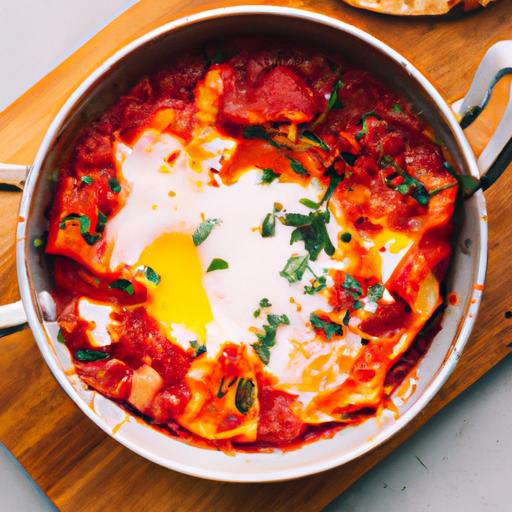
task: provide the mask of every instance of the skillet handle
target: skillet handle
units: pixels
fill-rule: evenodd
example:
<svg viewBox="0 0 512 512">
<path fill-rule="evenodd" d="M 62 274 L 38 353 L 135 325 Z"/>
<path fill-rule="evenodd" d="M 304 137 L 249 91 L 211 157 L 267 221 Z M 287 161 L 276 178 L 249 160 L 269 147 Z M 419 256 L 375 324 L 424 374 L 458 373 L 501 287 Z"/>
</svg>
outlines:
<svg viewBox="0 0 512 512">
<path fill-rule="evenodd" d="M 22 190 L 27 176 L 32 166 L 0 163 L 0 184 L 13 186 L 18 188 Z"/>
<path fill-rule="evenodd" d="M 452 107 L 461 117 L 460 125 L 464 129 L 474 121 L 486 107 L 495 86 L 501 78 L 512 73 L 512 40 L 505 40 L 495 44 L 487 51 L 476 72 L 472 83 L 465 97 L 455 103 Z M 501 175 L 512 161 L 512 81 L 508 104 L 495 131 L 478 159 L 478 164 L 481 175 L 480 184 L 483 190 L 489 188 Z"/>
<path fill-rule="evenodd" d="M 0 306 L 0 338 L 23 329 L 27 327 L 27 319 L 23 305 L 21 301 L 19 301 L 9 304 Z"/>
<path fill-rule="evenodd" d="M 27 321 L 24 309 L 21 300 L 14 303 L 0 306 L 0 338 L 17 331 L 23 329 L 27 326 Z M 31 166 L 10 164 L 0 163 L 0 185 L 7 185 L 22 189 Z"/>
</svg>

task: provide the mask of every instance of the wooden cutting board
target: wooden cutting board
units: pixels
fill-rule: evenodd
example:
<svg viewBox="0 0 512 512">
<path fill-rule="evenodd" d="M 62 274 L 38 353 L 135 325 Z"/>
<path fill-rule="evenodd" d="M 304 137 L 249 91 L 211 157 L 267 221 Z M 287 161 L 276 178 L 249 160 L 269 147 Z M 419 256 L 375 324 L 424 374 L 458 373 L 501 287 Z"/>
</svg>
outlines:
<svg viewBox="0 0 512 512">
<path fill-rule="evenodd" d="M 112 440 L 83 415 L 56 383 L 42 360 L 30 331 L 22 331 L 0 340 L 0 439 L 14 454 L 60 510 L 73 512 L 114 510 L 189 511 L 215 510 L 252 512 L 291 510 L 318 511 L 400 444 L 443 407 L 508 354 L 512 345 L 512 320 L 505 317 L 505 310 L 512 310 L 512 270 L 509 263 L 512 246 L 510 232 L 512 176 L 510 172 L 486 194 L 489 206 L 490 254 L 487 284 L 478 324 L 454 374 L 429 406 L 402 432 L 384 445 L 354 462 L 319 475 L 290 482 L 273 484 L 233 484 L 210 482 L 172 472 L 140 458 Z M 335 0 L 285 0 L 273 3 L 315 10 L 343 19 L 368 31 L 404 54 L 429 76 L 447 98 L 456 99 L 465 92 L 480 58 L 493 41 L 512 37 L 512 1 L 500 0 L 491 7 L 464 17 L 447 19 L 404 19 L 385 17 L 353 9 Z M 198 10 L 238 3 L 226 1 L 141 0 L 109 25 L 31 89 L 0 115 L 0 162 L 30 163 L 48 125 L 70 92 L 102 61 L 127 42 L 162 23 Z M 14 232 L 19 193 L 0 191 L 0 296 L 3 304 L 18 297 L 15 273 Z"/>
</svg>

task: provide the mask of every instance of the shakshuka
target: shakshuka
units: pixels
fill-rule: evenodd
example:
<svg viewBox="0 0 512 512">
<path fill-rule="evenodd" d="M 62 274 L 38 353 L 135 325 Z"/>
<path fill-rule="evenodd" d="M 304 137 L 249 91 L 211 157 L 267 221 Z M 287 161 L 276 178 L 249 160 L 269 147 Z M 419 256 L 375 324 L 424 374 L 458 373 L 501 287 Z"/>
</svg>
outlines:
<svg viewBox="0 0 512 512">
<path fill-rule="evenodd" d="M 392 393 L 427 349 L 439 325 L 444 302 L 442 284 L 451 254 L 452 217 L 458 193 L 458 179 L 443 145 L 409 103 L 367 72 L 346 63 L 342 56 L 300 46 L 248 38 L 213 44 L 165 62 L 163 67 L 143 77 L 104 114 L 83 128 L 62 168 L 51 208 L 45 250 L 52 270 L 60 329 L 58 339 L 69 348 L 77 374 L 85 384 L 168 434 L 186 441 L 227 450 L 252 450 L 296 447 L 371 416 L 388 407 Z"/>
</svg>

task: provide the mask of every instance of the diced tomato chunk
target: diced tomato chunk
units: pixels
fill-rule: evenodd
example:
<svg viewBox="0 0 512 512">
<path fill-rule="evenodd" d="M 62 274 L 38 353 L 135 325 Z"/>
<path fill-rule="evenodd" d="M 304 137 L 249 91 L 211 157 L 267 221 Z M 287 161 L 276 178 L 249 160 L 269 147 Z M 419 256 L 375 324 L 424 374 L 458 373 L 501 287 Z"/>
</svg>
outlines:
<svg viewBox="0 0 512 512">
<path fill-rule="evenodd" d="M 288 67 L 284 66 L 278 66 L 270 70 L 261 77 L 256 85 L 252 86 L 243 81 L 231 67 L 223 66 L 222 73 L 224 92 L 221 103 L 220 115 L 230 122 L 248 124 L 260 124 L 277 121 L 291 121 L 295 123 L 301 123 L 309 121 L 324 107 L 325 102 L 301 77 Z"/>
<path fill-rule="evenodd" d="M 303 430 L 304 425 L 298 416 L 294 414 L 291 408 L 296 399 L 296 397 L 275 389 L 270 386 L 265 385 L 259 388 L 260 414 L 260 418 L 258 428 L 258 440 L 266 442 L 279 443 L 285 443 L 290 442 L 297 438 Z"/>
<path fill-rule="evenodd" d="M 133 370 L 123 362 L 117 359 L 112 359 L 86 363 L 75 361 L 75 366 L 77 373 L 83 381 L 99 392 L 111 398 L 118 399 L 127 399 L 130 393 Z"/>
<path fill-rule="evenodd" d="M 400 298 L 395 296 L 395 302 L 391 304 L 379 304 L 379 305 L 374 315 L 360 324 L 360 330 L 371 336 L 384 338 L 391 337 L 400 330 L 407 327 L 411 319 L 411 308 Z"/>
<path fill-rule="evenodd" d="M 125 312 L 121 315 L 119 331 L 121 335 L 118 342 L 112 345 L 112 355 L 124 361 L 133 368 L 137 368 L 144 364 L 152 366 L 164 380 L 166 386 L 171 386 L 177 384 L 185 377 L 191 362 L 191 356 L 180 347 L 169 340 L 161 333 L 157 321 L 149 316 L 143 307 L 139 307 L 133 310 Z"/>
<path fill-rule="evenodd" d="M 191 397 L 190 390 L 184 382 L 179 383 L 166 388 L 158 392 L 155 396 L 151 405 L 150 413 L 157 423 L 166 423 L 179 416 L 183 413 Z"/>
</svg>

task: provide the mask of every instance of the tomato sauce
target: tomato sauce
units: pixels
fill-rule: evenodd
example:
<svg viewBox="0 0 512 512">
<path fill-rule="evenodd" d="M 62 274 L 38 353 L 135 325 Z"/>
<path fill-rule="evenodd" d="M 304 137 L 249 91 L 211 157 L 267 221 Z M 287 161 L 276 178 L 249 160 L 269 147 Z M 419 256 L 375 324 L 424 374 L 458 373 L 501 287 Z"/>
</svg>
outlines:
<svg viewBox="0 0 512 512">
<path fill-rule="evenodd" d="M 73 300 L 82 295 L 123 306 L 125 311 L 116 317 L 116 343 L 96 349 L 104 359 L 74 362 L 79 376 L 88 385 L 173 436 L 200 445 L 228 449 L 256 450 L 276 447 L 293 448 L 322 436 L 331 436 L 344 425 L 359 423 L 375 413 L 376 407 L 340 407 L 340 421 L 315 426 L 304 423 L 294 412 L 295 396 L 276 389 L 264 375 L 258 375 L 259 422 L 256 442 L 208 441 L 183 429 L 177 421 L 193 396 L 184 378 L 195 354 L 169 342 L 157 324 L 140 304 L 146 300 L 147 290 L 139 281 L 132 281 L 131 294 L 111 284 L 131 278 L 127 268 L 111 273 L 103 262 L 109 250 L 102 238 L 104 224 L 121 209 L 126 198 L 113 156 L 115 140 L 131 142 L 143 128 L 158 125 L 188 141 L 196 123 L 195 90 L 209 69 L 218 69 L 223 86 L 216 123 L 220 132 L 240 140 L 234 156 L 213 175 L 229 185 L 249 163 L 261 168 L 270 167 L 284 179 L 297 180 L 293 162 L 298 162 L 311 178 L 326 184 L 338 177 L 331 199 L 335 207 L 341 209 L 355 234 L 379 233 L 384 227 L 421 239 L 417 250 L 396 271 L 391 292 L 394 304 L 379 304 L 373 316 L 359 327 L 370 337 L 387 337 L 409 325 L 419 289 L 415 286 L 431 271 L 442 282 L 450 256 L 451 221 L 458 184 L 444 165 L 443 151 L 426 133 L 427 127 L 412 106 L 367 72 L 353 67 L 338 56 L 287 44 L 270 44 L 254 39 L 213 46 L 176 58 L 165 68 L 144 77 L 100 117 L 85 128 L 77 140 L 70 160 L 63 165 L 50 215 L 50 229 L 45 251 L 50 255 L 58 302 L 62 337 L 72 353 L 89 347 L 83 323 L 79 318 Z M 385 380 L 386 389 L 395 389 L 425 353 L 433 336 L 432 331 L 419 333 L 414 343 L 396 363 L 389 362 L 389 350 L 370 341 L 363 358 L 357 362 L 349 378 L 358 383 Z M 134 373 L 143 365 L 151 366 L 164 382 L 145 410 L 136 410 L 127 402 Z M 335 311 L 355 309 L 357 300 L 343 284 L 342 272 L 335 278 L 329 302 Z M 361 277 L 364 293 L 375 282 Z M 227 418 L 225 429 L 235 428 L 237 419 Z"/>
</svg>

